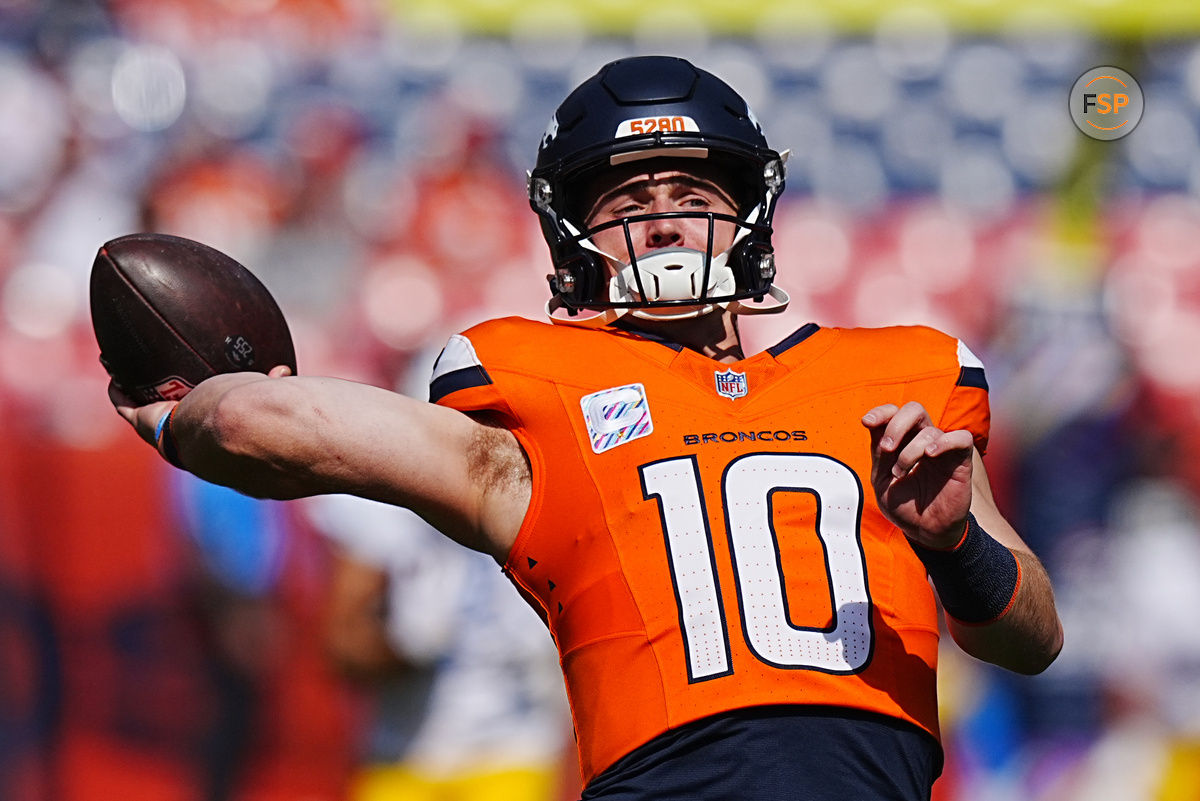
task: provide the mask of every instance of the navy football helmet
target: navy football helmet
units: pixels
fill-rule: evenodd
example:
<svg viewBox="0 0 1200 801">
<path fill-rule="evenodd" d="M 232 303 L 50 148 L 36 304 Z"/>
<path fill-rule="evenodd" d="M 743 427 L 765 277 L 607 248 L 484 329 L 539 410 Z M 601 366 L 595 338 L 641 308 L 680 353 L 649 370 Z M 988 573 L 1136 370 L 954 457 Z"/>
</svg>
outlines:
<svg viewBox="0 0 1200 801">
<path fill-rule="evenodd" d="M 787 304 L 787 294 L 772 284 L 775 273 L 771 223 L 777 199 L 784 186 L 784 156 L 769 147 L 759 125 L 744 99 L 722 80 L 678 57 L 647 56 L 614 60 L 578 87 L 560 104 L 539 146 L 537 161 L 528 181 L 529 202 L 539 217 L 552 257 L 555 274 L 548 276 L 552 294 L 546 310 L 554 320 L 557 311 L 574 317 L 581 309 L 600 310 L 605 322 L 629 313 L 645 318 L 666 319 L 700 316 L 721 307 L 737 313 L 780 312 Z M 677 212 L 635 215 L 604 225 L 623 226 L 629 242 L 629 224 L 671 216 L 708 218 L 709 242 L 705 252 L 670 247 L 625 260 L 601 251 L 590 239 L 597 229 L 586 226 L 583 194 L 599 173 L 630 162 L 658 157 L 708 160 L 736 185 L 724 186 L 738 205 L 737 217 L 713 212 Z M 715 221 L 732 222 L 737 229 L 733 245 L 723 253 L 713 253 L 712 232 Z"/>
</svg>

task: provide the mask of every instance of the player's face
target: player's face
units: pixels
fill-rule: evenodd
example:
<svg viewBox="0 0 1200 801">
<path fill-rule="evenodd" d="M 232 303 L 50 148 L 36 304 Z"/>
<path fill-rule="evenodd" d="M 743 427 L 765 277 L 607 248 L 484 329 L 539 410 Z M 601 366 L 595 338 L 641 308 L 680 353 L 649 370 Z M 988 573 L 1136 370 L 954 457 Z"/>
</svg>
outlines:
<svg viewBox="0 0 1200 801">
<path fill-rule="evenodd" d="M 738 214 L 734 202 L 713 176 L 697 171 L 676 169 L 670 164 L 631 166 L 623 170 L 614 172 L 597 182 L 590 196 L 595 198 L 586 217 L 588 228 L 629 217 L 662 212 L 714 212 L 729 215 Z M 682 247 L 704 252 L 708 247 L 708 219 L 703 217 L 682 217 L 629 223 L 634 258 L 655 249 L 671 247 Z M 595 233 L 591 240 L 601 250 L 626 262 L 630 260 L 623 226 L 618 225 Z M 737 227 L 732 222 L 716 221 L 714 226 L 712 254 L 716 255 L 731 247 Z"/>
</svg>

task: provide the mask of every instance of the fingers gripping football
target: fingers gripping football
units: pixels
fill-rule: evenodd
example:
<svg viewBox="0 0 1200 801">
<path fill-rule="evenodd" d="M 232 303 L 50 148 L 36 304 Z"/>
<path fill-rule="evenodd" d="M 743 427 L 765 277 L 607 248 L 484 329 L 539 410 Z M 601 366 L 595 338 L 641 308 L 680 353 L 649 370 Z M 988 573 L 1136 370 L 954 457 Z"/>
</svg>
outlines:
<svg viewBox="0 0 1200 801">
<path fill-rule="evenodd" d="M 872 459 L 871 481 L 881 511 L 913 540 L 929 548 L 952 548 L 963 533 L 971 502 L 973 438 L 969 431 L 959 430 L 946 432 L 937 427 L 922 404 L 911 402 L 901 407 L 891 404 L 878 406 L 865 414 L 861 421 L 870 432 Z"/>
<path fill-rule="evenodd" d="M 131 425 L 142 439 L 153 446 L 159 447 L 160 426 L 163 420 L 180 402 L 172 400 L 140 404 L 125 393 L 115 381 L 110 381 L 108 388 L 108 396 L 119 415 Z M 289 365 L 279 365 L 269 370 L 268 377 L 273 378 L 287 377 L 294 373 Z"/>
</svg>

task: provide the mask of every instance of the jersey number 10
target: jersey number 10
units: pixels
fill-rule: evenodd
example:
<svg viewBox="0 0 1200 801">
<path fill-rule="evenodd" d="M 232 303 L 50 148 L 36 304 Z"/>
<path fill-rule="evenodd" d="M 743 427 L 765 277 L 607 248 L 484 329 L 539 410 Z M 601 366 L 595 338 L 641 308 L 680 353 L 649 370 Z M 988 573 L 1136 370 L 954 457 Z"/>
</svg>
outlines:
<svg viewBox="0 0 1200 801">
<path fill-rule="evenodd" d="M 727 465 L 722 476 L 722 501 L 742 626 L 748 647 L 757 659 L 778 668 L 818 670 L 833 673 L 853 673 L 865 667 L 872 653 L 873 633 L 865 564 L 859 532 L 863 493 L 857 475 L 842 462 L 817 454 L 761 453 L 741 455 Z M 695 457 L 686 455 L 640 466 L 639 470 L 645 499 L 657 498 L 683 637 L 690 683 L 732 674 L 728 628 L 718 583 L 710 523 Z M 771 501 L 776 492 L 812 493 L 817 502 L 816 529 L 824 554 L 833 612 L 832 626 L 825 628 L 797 626 L 790 621 L 778 539 L 806 535 L 800 531 L 775 531 Z"/>
</svg>

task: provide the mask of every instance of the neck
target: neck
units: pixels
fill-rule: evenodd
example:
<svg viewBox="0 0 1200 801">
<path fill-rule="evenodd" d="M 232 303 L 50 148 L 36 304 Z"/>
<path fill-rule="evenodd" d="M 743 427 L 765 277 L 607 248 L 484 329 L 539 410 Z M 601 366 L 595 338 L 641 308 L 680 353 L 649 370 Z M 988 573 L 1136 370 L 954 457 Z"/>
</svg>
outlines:
<svg viewBox="0 0 1200 801">
<path fill-rule="evenodd" d="M 722 309 L 699 317 L 682 320 L 651 320 L 625 315 L 618 324 L 631 330 L 644 332 L 678 344 L 721 363 L 731 363 L 744 358 L 736 316 Z"/>
</svg>

